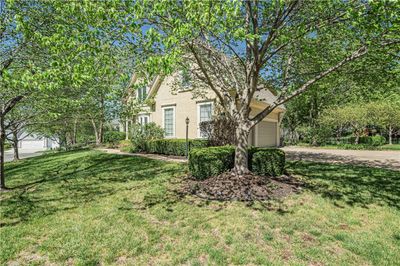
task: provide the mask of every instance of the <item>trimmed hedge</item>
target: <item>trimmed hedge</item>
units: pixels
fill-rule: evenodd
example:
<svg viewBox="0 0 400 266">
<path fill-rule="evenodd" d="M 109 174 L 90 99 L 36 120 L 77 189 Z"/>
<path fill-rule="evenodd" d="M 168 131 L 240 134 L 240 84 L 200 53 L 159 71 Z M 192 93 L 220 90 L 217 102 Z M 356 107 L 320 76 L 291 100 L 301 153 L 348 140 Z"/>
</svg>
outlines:
<svg viewBox="0 0 400 266">
<path fill-rule="evenodd" d="M 160 139 L 158 140 L 153 140 L 145 142 L 141 145 L 144 152 L 160 154 L 180 156 L 185 156 L 186 150 L 186 139 Z M 207 147 L 209 141 L 201 139 L 193 139 L 189 141 L 189 149 Z"/>
<path fill-rule="evenodd" d="M 213 147 L 193 149 L 189 155 L 189 170 L 192 175 L 193 176 L 199 179 L 205 179 L 211 176 L 214 176 L 229 170 L 233 168 L 234 164 L 234 155 L 235 149 L 231 146 L 221 146 L 219 147 Z"/>
<path fill-rule="evenodd" d="M 380 146 L 386 144 L 386 138 L 380 135 L 377 135 L 373 136 L 360 136 L 359 139 L 359 144 L 357 145 L 365 144 L 363 145 L 376 146 Z M 353 144 L 356 145 L 355 143 L 356 137 L 354 136 L 349 136 L 347 137 L 342 137 L 337 140 L 334 138 L 330 138 L 327 142 L 328 144 L 339 145 Z"/>
<path fill-rule="evenodd" d="M 249 166 L 251 171 L 257 175 L 268 176 L 278 176 L 283 174 L 285 165 L 285 154 L 282 150 L 278 149 L 255 149 L 254 153 L 251 153 Z"/>
<path fill-rule="evenodd" d="M 189 170 L 191 175 L 199 179 L 203 179 L 220 174 L 226 171 L 231 170 L 234 166 L 234 162 L 235 148 L 232 146 L 223 146 L 221 147 L 213 147 L 194 149 L 189 153 Z M 255 174 L 267 176 L 275 176 L 282 175 L 284 171 L 285 161 L 285 154 L 282 150 L 274 148 L 259 148 L 253 147 L 248 150 L 249 162 L 249 169 L 255 173 Z"/>
</svg>

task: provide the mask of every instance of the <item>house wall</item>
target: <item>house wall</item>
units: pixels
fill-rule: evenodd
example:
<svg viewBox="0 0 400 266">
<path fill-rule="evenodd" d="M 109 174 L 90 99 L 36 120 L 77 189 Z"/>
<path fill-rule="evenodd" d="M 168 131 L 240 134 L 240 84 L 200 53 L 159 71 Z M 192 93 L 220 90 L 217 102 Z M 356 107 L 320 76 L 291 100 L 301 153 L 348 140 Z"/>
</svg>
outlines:
<svg viewBox="0 0 400 266">
<path fill-rule="evenodd" d="M 209 101 L 214 101 L 216 95 L 210 90 L 205 96 L 194 98 L 191 91 L 187 91 L 175 92 L 171 91 L 173 81 L 173 77 L 171 76 L 165 78 L 157 92 L 154 98 L 155 102 L 155 105 L 152 110 L 150 108 L 146 108 L 142 114 L 148 114 L 150 118 L 150 122 L 154 122 L 163 127 L 163 108 L 168 107 L 173 107 L 175 110 L 175 138 L 186 138 L 186 128 L 185 119 L 188 117 L 190 121 L 189 124 L 189 138 L 193 139 L 199 137 L 198 132 L 199 128 L 198 127 L 198 103 L 203 103 Z M 262 125 L 256 126 L 249 135 L 249 145 L 264 146 L 272 146 L 279 145 L 279 125 L 278 121 L 279 117 L 279 112 L 277 111 L 270 114 L 263 120 Z M 259 113 L 266 104 L 262 105 L 258 104 L 252 105 L 251 117 Z"/>
<path fill-rule="evenodd" d="M 186 126 L 185 119 L 188 117 L 190 121 L 189 124 L 189 138 L 198 138 L 198 103 L 212 101 L 215 97 L 212 92 L 207 93 L 206 97 L 196 98 L 194 99 L 191 91 L 173 92 L 171 90 L 171 85 L 173 81 L 172 77 L 167 77 L 162 83 L 155 97 L 155 107 L 154 112 L 150 112 L 150 121 L 162 126 L 163 126 L 163 107 L 172 106 L 175 108 L 175 138 L 186 138 Z"/>
</svg>

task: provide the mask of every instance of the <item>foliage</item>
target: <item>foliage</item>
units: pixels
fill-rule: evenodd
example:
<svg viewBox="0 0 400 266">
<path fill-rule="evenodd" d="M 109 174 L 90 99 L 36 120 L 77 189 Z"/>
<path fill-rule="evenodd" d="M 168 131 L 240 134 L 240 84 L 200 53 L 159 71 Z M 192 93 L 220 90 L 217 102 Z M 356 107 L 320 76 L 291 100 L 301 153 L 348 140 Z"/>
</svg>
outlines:
<svg viewBox="0 0 400 266">
<path fill-rule="evenodd" d="M 150 140 L 143 143 L 143 151 L 150 153 L 170 155 L 181 156 L 186 156 L 186 139 L 157 139 L 155 140 Z M 208 141 L 201 139 L 191 139 L 187 141 L 189 146 L 189 151 L 195 148 L 208 147 Z"/>
<path fill-rule="evenodd" d="M 156 140 L 164 138 L 164 129 L 159 126 L 153 122 L 143 125 L 138 124 L 134 124 L 131 130 L 132 134 L 132 141 L 133 149 L 136 151 L 143 151 L 145 148 L 145 143 L 152 140 Z"/>
<path fill-rule="evenodd" d="M 8 142 L 7 141 L 4 145 L 4 149 L 7 150 L 11 149 L 12 147 L 12 145 Z"/>
<path fill-rule="evenodd" d="M 251 157 L 250 170 L 254 173 L 258 175 L 267 176 L 279 176 L 284 173 L 285 163 L 285 154 L 283 150 L 277 149 L 256 149 L 250 153 Z"/>
<path fill-rule="evenodd" d="M 132 142 L 129 140 L 123 140 L 121 141 L 120 141 L 118 146 L 119 146 L 120 151 L 125 152 L 132 152 L 134 151 L 133 148 Z"/>
<path fill-rule="evenodd" d="M 125 139 L 125 134 L 124 132 L 116 131 L 108 131 L 104 133 L 104 142 L 113 146 L 114 147 L 118 144 L 123 140 Z"/>
<path fill-rule="evenodd" d="M 235 124 L 229 117 L 225 116 L 217 116 L 211 120 L 200 123 L 200 130 L 209 141 L 210 146 L 217 146 L 234 145 L 236 142 L 235 134 L 232 133 L 235 132 L 236 128 Z"/>
<path fill-rule="evenodd" d="M 381 146 L 385 144 L 386 142 L 386 141 L 385 137 L 378 135 L 374 135 L 376 136 L 371 136 L 369 142 L 366 144 L 369 144 L 373 146 Z"/>
<path fill-rule="evenodd" d="M 220 174 L 226 171 L 233 169 L 234 165 L 234 146 L 222 146 L 220 147 L 211 147 L 196 149 L 192 150 L 189 155 L 189 170 L 191 175 L 199 179 L 203 179 Z M 250 168 L 255 174 L 270 176 L 275 176 L 283 174 L 285 163 L 285 154 L 282 150 L 276 149 L 251 147 L 249 150 L 249 162 Z"/>
<path fill-rule="evenodd" d="M 231 146 L 222 146 L 220 147 L 213 147 L 194 149 L 190 151 L 188 164 L 190 173 L 192 176 L 198 179 L 205 179 L 209 177 L 217 175 L 232 169 L 234 164 L 234 148 Z"/>
</svg>

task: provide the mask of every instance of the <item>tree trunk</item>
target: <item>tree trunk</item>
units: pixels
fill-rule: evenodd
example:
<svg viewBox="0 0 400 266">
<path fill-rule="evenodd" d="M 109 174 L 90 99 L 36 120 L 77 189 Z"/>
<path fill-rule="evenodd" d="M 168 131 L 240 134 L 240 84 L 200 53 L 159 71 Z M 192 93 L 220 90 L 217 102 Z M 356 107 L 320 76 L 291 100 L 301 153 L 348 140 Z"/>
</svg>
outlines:
<svg viewBox="0 0 400 266">
<path fill-rule="evenodd" d="M 250 129 L 244 126 L 239 124 L 236 129 L 236 142 L 237 140 L 235 151 L 235 159 L 234 172 L 238 175 L 242 175 L 250 172 L 248 168 L 248 141 L 249 133 Z"/>
<path fill-rule="evenodd" d="M 74 144 L 74 146 L 77 142 L 77 122 L 78 122 L 76 118 L 74 120 L 73 129 L 72 144 Z"/>
<path fill-rule="evenodd" d="M 355 143 L 356 145 L 359 144 L 360 135 L 358 133 L 356 134 Z"/>
<path fill-rule="evenodd" d="M 389 137 L 388 135 L 389 145 L 392 145 L 392 141 L 393 129 L 391 125 L 390 124 L 388 133 Z"/>
<path fill-rule="evenodd" d="M 100 145 L 102 141 L 101 142 L 102 138 L 102 129 L 101 131 L 102 126 L 101 124 L 99 129 L 98 130 L 96 123 L 94 119 L 91 119 L 91 121 L 95 135 L 96 145 Z"/>
<path fill-rule="evenodd" d="M 4 147 L 6 135 L 5 132 L 4 117 L 1 113 L 0 116 L 0 190 L 2 190 L 6 189 L 5 182 L 4 162 L 4 151 L 5 147 Z"/>
<path fill-rule="evenodd" d="M 125 140 L 129 140 L 129 123 L 128 119 L 126 119 L 125 124 L 125 131 L 126 137 L 125 135 Z"/>
<path fill-rule="evenodd" d="M 13 160 L 16 161 L 18 161 L 20 159 L 19 156 L 19 149 L 18 145 L 19 143 L 18 136 L 18 132 L 16 131 L 14 131 L 12 132 L 13 136 L 13 142 L 14 156 Z"/>
</svg>

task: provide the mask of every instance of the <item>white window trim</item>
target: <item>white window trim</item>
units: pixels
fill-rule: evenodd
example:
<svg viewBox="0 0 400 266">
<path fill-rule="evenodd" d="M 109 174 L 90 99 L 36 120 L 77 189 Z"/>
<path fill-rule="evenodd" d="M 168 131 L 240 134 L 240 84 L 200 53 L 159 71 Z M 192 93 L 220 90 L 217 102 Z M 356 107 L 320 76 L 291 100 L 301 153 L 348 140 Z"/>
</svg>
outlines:
<svg viewBox="0 0 400 266">
<path fill-rule="evenodd" d="M 147 123 L 150 123 L 150 115 L 148 114 L 141 114 L 139 115 L 138 116 L 138 123 L 141 124 L 140 118 L 142 117 L 144 117 L 142 118 L 147 117 Z"/>
<path fill-rule="evenodd" d="M 208 102 L 203 102 L 197 103 L 197 138 L 203 138 L 203 139 L 205 138 L 201 136 L 200 127 L 200 107 L 204 105 L 208 105 L 211 104 L 211 114 L 213 117 L 214 109 L 214 102 L 212 101 L 206 101 Z"/>
<path fill-rule="evenodd" d="M 165 136 L 165 138 L 175 138 L 176 136 L 176 107 L 175 105 L 172 105 L 168 106 L 163 106 L 162 109 L 162 126 L 165 131 L 165 110 L 168 109 L 173 109 L 173 135 L 171 136 Z"/>
</svg>

